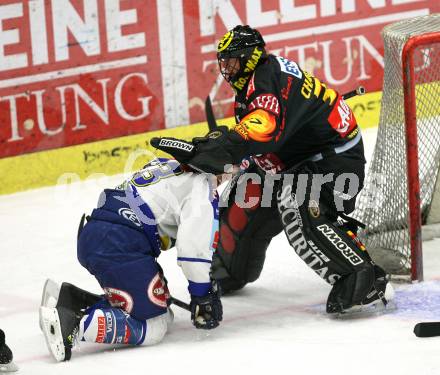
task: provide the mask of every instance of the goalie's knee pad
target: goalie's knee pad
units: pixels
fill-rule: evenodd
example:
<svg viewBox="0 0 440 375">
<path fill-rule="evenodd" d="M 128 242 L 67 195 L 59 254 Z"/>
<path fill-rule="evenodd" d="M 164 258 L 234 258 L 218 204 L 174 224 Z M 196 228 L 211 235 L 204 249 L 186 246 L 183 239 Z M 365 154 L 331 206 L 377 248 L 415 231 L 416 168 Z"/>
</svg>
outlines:
<svg viewBox="0 0 440 375">
<path fill-rule="evenodd" d="M 228 207 L 222 210 L 220 216 L 220 237 L 219 244 L 213 259 L 212 272 L 213 276 L 219 283 L 224 293 L 242 288 L 246 283 L 255 281 L 259 276 L 263 267 L 267 248 L 272 238 L 283 230 L 275 205 L 266 204 L 264 208 L 261 204 L 263 192 L 263 185 L 246 178 L 241 178 L 230 194 Z M 237 195 L 245 195 L 245 202 L 241 202 Z"/>
</svg>

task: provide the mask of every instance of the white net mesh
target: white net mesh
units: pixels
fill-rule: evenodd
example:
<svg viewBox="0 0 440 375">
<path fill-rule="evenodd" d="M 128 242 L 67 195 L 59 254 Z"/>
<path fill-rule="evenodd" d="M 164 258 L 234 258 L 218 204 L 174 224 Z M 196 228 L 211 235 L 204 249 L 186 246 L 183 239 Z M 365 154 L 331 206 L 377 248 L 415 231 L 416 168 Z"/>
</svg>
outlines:
<svg viewBox="0 0 440 375">
<path fill-rule="evenodd" d="M 427 33 L 440 32 L 440 14 L 436 14 L 403 21 L 389 25 L 383 29 L 382 35 L 384 40 L 384 76 L 383 93 L 379 127 L 375 149 L 365 183 L 365 187 L 358 199 L 357 218 L 366 224 L 368 228 L 360 234 L 374 260 L 392 274 L 409 275 L 411 266 L 410 247 L 410 239 L 408 229 L 408 211 L 406 157 L 406 141 L 404 119 L 404 97 L 402 67 L 402 49 L 410 37 Z M 415 61 L 416 109 L 419 155 L 419 174 L 421 190 L 421 200 L 422 222 L 426 221 L 433 198 L 439 168 L 440 146 L 440 38 L 438 42 L 416 48 L 414 56 Z"/>
</svg>

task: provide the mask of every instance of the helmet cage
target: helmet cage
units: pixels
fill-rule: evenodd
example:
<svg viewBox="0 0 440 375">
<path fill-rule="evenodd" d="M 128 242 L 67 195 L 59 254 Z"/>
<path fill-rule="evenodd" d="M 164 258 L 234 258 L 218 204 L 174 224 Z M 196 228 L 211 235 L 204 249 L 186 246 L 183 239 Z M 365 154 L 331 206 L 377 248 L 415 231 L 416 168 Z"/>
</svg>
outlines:
<svg viewBox="0 0 440 375">
<path fill-rule="evenodd" d="M 220 71 L 226 81 L 232 86 L 234 90 L 242 90 L 246 85 L 256 66 L 267 57 L 265 49 L 265 43 L 261 35 L 258 30 L 252 28 L 247 25 L 239 25 L 224 35 L 218 45 L 217 51 L 217 58 Z M 254 55 L 256 51 L 260 51 L 259 54 Z"/>
<path fill-rule="evenodd" d="M 222 75 L 229 84 L 234 78 L 240 72 L 242 64 L 242 59 L 239 57 L 234 57 L 229 54 L 223 54 L 223 57 L 218 56 L 219 69 Z"/>
<path fill-rule="evenodd" d="M 248 80 L 253 72 L 254 68 L 245 72 L 248 63 L 252 58 L 252 56 L 256 48 L 263 52 L 259 61 L 261 61 L 267 56 L 263 47 L 256 46 L 252 46 L 244 49 L 232 51 L 224 51 L 217 53 L 217 57 L 220 71 L 226 81 L 235 89 L 239 89 L 242 85 L 235 85 L 234 83 L 239 81 Z"/>
</svg>

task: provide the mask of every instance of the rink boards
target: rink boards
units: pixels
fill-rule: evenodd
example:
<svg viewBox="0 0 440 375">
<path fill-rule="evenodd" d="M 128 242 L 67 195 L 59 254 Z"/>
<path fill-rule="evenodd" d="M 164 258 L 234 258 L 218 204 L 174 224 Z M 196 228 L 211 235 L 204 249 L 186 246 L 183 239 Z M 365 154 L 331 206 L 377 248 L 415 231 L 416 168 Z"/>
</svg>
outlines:
<svg viewBox="0 0 440 375">
<path fill-rule="evenodd" d="M 156 155 L 166 155 L 149 146 L 149 139 L 156 136 L 168 136 L 187 139 L 206 134 L 208 128 L 206 122 L 190 125 L 111 139 L 94 142 L 0 159 L 0 167 L 1 175 L 0 194 L 7 194 L 40 187 L 66 183 L 93 178 L 98 174 L 112 175 L 139 168 Z M 363 129 L 377 126 L 379 117 L 381 92 L 368 93 L 362 97 L 349 98 L 348 103 L 353 110 L 359 123 Z M 232 125 L 234 121 L 233 117 L 217 121 L 222 125 Z"/>
</svg>

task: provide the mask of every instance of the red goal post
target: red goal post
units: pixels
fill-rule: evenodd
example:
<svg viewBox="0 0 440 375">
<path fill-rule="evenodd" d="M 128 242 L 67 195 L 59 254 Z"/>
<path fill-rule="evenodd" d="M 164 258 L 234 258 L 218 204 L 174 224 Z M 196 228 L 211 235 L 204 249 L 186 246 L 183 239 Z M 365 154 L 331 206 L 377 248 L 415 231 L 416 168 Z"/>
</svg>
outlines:
<svg viewBox="0 0 440 375">
<path fill-rule="evenodd" d="M 385 26 L 382 33 L 384 44 L 384 78 L 381 111 L 376 143 L 374 152 L 365 181 L 365 186 L 359 196 L 356 217 L 368 227 L 359 233 L 374 261 L 385 268 L 387 272 L 399 278 L 423 281 L 423 268 L 422 241 L 440 235 L 440 49 L 440 13 L 406 20 Z"/>
<path fill-rule="evenodd" d="M 402 52 L 402 68 L 404 92 L 405 123 L 406 131 L 407 177 L 408 175 L 408 193 L 410 225 L 411 267 L 411 279 L 422 281 L 423 277 L 422 231 L 421 205 L 420 192 L 419 167 L 418 139 L 417 134 L 417 110 L 416 85 L 417 81 L 414 54 L 417 49 L 435 44 L 440 43 L 440 29 L 439 31 L 418 35 L 410 38 L 406 43 Z M 438 69 L 440 69 L 440 60 L 438 62 Z"/>
</svg>

